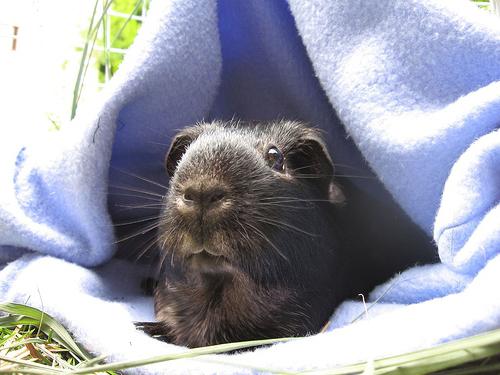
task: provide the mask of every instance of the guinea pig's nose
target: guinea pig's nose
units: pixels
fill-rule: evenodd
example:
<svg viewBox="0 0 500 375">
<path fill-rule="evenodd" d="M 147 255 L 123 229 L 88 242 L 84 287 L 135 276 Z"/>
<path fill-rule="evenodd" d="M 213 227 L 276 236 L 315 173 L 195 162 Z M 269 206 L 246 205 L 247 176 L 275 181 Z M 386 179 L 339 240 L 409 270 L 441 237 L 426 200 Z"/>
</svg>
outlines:
<svg viewBox="0 0 500 375">
<path fill-rule="evenodd" d="M 194 206 L 202 207 L 206 209 L 214 207 L 223 201 L 226 196 L 227 192 L 223 187 L 219 186 L 213 186 L 194 185 L 185 187 L 182 198 L 185 205 L 196 207 Z"/>
</svg>

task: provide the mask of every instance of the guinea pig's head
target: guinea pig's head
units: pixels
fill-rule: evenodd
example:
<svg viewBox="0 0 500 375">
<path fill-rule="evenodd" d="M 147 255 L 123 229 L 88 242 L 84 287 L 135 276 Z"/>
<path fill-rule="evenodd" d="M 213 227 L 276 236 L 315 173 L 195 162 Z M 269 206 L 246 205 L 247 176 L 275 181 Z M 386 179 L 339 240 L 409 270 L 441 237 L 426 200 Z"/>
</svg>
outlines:
<svg viewBox="0 0 500 375">
<path fill-rule="evenodd" d="M 203 123 L 184 129 L 175 138 L 166 157 L 166 169 L 170 177 L 170 184 L 161 217 L 158 240 L 164 264 L 191 273 L 210 275 L 229 275 L 241 271 L 256 281 L 291 279 L 296 271 L 319 259 L 318 246 L 332 246 L 326 214 L 344 198 L 333 180 L 333 165 L 318 131 L 297 122 L 281 121 L 270 123 L 253 123 L 225 122 Z"/>
</svg>

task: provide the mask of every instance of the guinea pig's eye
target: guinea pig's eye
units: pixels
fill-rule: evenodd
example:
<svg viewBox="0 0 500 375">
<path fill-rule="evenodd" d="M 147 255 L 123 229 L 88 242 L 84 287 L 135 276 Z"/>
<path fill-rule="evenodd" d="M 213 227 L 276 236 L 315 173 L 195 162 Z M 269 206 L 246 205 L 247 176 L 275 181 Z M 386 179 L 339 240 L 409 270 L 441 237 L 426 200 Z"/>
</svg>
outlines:
<svg viewBox="0 0 500 375">
<path fill-rule="evenodd" d="M 275 170 L 280 172 L 284 171 L 284 156 L 280 150 L 276 147 L 274 146 L 270 146 L 272 147 L 269 147 L 266 153 L 265 158 L 268 165 L 270 167 Z"/>
</svg>

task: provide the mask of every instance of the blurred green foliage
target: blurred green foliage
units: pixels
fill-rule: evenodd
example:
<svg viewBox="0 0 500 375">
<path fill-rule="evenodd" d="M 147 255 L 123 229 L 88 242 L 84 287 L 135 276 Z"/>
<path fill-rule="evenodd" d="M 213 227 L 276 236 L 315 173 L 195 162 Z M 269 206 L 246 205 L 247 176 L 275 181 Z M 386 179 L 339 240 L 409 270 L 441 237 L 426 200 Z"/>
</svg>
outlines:
<svg viewBox="0 0 500 375">
<path fill-rule="evenodd" d="M 126 14 L 129 18 L 124 18 L 112 15 L 106 19 L 110 21 L 110 38 L 109 42 L 111 48 L 127 49 L 133 42 L 141 25 L 140 21 L 132 19 L 130 16 L 141 16 L 142 14 L 144 3 L 149 3 L 142 0 L 114 0 L 110 8 L 114 11 Z M 124 55 L 120 53 L 100 51 L 97 55 L 97 65 L 99 73 L 99 82 L 105 83 L 105 76 L 106 64 L 108 64 L 111 77 L 116 72 L 123 59 Z M 97 42 L 99 46 L 104 47 L 105 43 L 105 38 L 104 31 L 106 26 L 104 21 L 104 23 Z"/>
</svg>

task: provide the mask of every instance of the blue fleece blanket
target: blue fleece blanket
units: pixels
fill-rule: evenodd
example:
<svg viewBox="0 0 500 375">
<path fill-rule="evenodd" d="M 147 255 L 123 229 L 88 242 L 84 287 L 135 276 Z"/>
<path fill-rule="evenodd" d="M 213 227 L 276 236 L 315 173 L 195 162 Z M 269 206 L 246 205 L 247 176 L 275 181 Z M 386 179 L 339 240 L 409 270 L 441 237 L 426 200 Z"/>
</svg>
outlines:
<svg viewBox="0 0 500 375">
<path fill-rule="evenodd" d="M 324 369 L 340 364 L 418 349 L 500 327 L 500 133 L 497 129 L 500 123 L 500 20 L 464 0 L 363 1 L 359 0 L 247 0 L 154 1 L 148 19 L 117 74 L 92 106 L 79 110 L 76 120 L 59 131 L 35 139 L 4 132 L 1 141 L 0 200 L 0 299 L 37 305 L 61 320 L 89 350 L 116 359 L 132 359 L 180 349 L 137 332 L 131 321 L 153 319 L 151 298 L 144 296 L 138 284 L 149 268 L 115 258 L 116 242 L 112 221 L 134 221 L 155 213 L 150 207 L 132 208 L 148 202 L 143 190 L 161 194 L 163 189 L 134 175 L 167 185 L 162 162 L 174 131 L 199 120 L 239 118 L 267 120 L 279 118 L 301 119 L 325 130 L 329 147 L 340 173 L 365 175 L 375 171 L 375 179 L 352 179 L 361 188 L 380 199 L 389 199 L 387 190 L 418 225 L 436 240 L 441 263 L 409 269 L 372 292 L 370 301 L 383 297 L 361 321 L 349 323 L 363 311 L 361 302 L 347 301 L 333 315 L 329 332 L 233 356 L 220 356 L 217 360 L 280 370 Z M 251 373 L 248 368 L 222 365 L 206 360 L 191 360 L 137 370 L 148 374 L 167 370 L 171 373 Z"/>
</svg>

